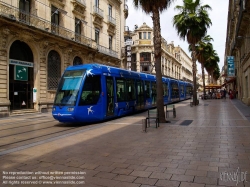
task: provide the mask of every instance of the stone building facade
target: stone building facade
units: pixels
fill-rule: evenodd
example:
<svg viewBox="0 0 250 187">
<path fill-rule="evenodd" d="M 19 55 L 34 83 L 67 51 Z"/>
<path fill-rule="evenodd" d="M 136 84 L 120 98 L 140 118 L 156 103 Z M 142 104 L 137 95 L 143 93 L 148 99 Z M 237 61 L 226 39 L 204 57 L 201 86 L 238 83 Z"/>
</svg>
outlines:
<svg viewBox="0 0 250 187">
<path fill-rule="evenodd" d="M 136 27 L 134 31 L 130 33 L 130 35 L 133 41 L 133 45 L 131 47 L 131 69 L 135 71 L 155 74 L 155 70 L 154 65 L 155 67 L 154 50 L 153 38 L 154 36 L 153 29 L 149 27 L 145 22 L 141 27 Z M 162 37 L 162 45 L 161 43 L 162 50 L 161 57 L 162 71 L 162 75 L 165 76 L 177 79 L 181 79 L 187 81 L 192 82 L 192 61 L 190 57 L 186 54 L 180 46 L 175 47 L 173 42 L 169 43 Z"/>
<path fill-rule="evenodd" d="M 227 29 L 227 33 L 225 55 L 225 76 L 224 83 L 228 90 L 230 89 L 238 91 L 238 97 L 241 101 L 247 105 L 250 105 L 250 90 L 249 92 L 250 84 L 250 26 L 249 28 L 250 21 L 249 17 L 250 17 L 250 0 L 229 0 L 228 15 Z M 234 57 L 234 66 L 229 68 L 228 64 L 227 56 Z"/>
<path fill-rule="evenodd" d="M 0 116 L 8 116 L 13 110 L 23 110 L 46 111 L 51 109 L 59 80 L 65 68 L 71 65 L 75 65 L 95 62 L 112 66 L 120 67 L 121 63 L 121 49 L 124 44 L 124 30 L 125 20 L 128 15 L 128 9 L 123 0 L 93 0 L 89 1 L 81 0 L 0 0 L 0 90 Z"/>
</svg>

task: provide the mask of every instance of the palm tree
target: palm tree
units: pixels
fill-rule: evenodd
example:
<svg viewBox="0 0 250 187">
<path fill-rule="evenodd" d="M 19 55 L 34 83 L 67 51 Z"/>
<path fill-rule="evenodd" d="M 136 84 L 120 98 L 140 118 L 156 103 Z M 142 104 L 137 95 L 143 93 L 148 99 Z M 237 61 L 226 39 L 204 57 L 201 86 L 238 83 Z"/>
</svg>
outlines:
<svg viewBox="0 0 250 187">
<path fill-rule="evenodd" d="M 213 47 L 212 43 L 209 42 L 213 40 L 210 36 L 211 35 L 208 35 L 204 37 L 198 42 L 198 45 L 196 45 L 196 56 L 198 60 L 199 63 L 200 61 L 202 71 L 203 87 L 203 93 L 205 96 L 205 75 L 204 68 L 205 70 L 204 66 L 209 57 L 209 55 L 213 49 Z"/>
<path fill-rule="evenodd" d="M 220 59 L 216 51 L 214 50 L 212 50 L 208 57 L 206 62 L 204 66 L 208 73 L 208 77 L 212 76 L 210 77 L 212 77 L 212 81 L 211 82 L 209 77 L 209 83 L 213 83 L 213 74 L 215 69 L 218 65 L 218 63 L 220 60 Z"/>
<path fill-rule="evenodd" d="M 146 14 L 152 14 L 153 28 L 154 36 L 153 40 L 154 44 L 155 67 L 156 73 L 157 95 L 157 109 L 159 113 L 159 121 L 161 122 L 165 122 L 164 106 L 163 97 L 162 73 L 161 70 L 161 38 L 160 17 L 160 13 L 169 7 L 170 5 L 174 0 L 133 0 L 134 7 L 138 9 L 140 6 Z"/>
<path fill-rule="evenodd" d="M 218 64 L 218 62 L 214 70 L 213 74 L 213 78 L 216 82 L 220 76 L 220 70 Z"/>
<path fill-rule="evenodd" d="M 201 6 L 200 4 L 200 0 L 183 0 L 184 5 L 182 6 L 177 5 L 174 9 L 177 9 L 180 13 L 174 16 L 173 20 L 173 24 L 176 29 L 178 34 L 180 38 L 184 40 L 187 39 L 187 41 L 191 47 L 192 51 L 191 55 L 193 63 L 193 83 L 194 87 L 193 92 L 193 101 L 194 105 L 198 104 L 197 100 L 196 75 L 197 70 L 196 69 L 196 59 L 197 61 L 195 46 L 201 39 L 201 38 L 205 36 L 207 32 L 207 28 L 209 28 L 212 23 L 208 15 L 207 9 L 208 10 L 212 9 L 209 5 L 205 5 Z"/>
</svg>

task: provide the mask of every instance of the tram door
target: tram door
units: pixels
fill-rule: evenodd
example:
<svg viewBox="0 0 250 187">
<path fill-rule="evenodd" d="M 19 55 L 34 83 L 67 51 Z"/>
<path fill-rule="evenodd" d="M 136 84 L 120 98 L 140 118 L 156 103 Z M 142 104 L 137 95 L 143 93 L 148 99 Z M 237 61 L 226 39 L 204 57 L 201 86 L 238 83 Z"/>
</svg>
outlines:
<svg viewBox="0 0 250 187">
<path fill-rule="evenodd" d="M 106 81 L 107 95 L 107 108 L 106 110 L 107 116 L 111 116 L 114 115 L 114 108 L 115 110 L 114 103 L 114 82 L 112 77 L 106 77 Z"/>
</svg>

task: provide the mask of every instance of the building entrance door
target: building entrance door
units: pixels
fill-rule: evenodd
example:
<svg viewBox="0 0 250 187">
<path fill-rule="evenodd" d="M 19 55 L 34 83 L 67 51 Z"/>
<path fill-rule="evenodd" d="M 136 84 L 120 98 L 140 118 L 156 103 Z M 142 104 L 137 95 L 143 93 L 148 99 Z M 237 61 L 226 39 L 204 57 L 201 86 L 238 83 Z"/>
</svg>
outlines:
<svg viewBox="0 0 250 187">
<path fill-rule="evenodd" d="M 10 65 L 10 70 L 9 91 L 9 95 L 11 104 L 10 108 L 12 109 L 10 110 L 30 109 L 33 109 L 33 84 L 34 86 L 33 79 L 33 69 L 32 67 L 18 66 L 16 67 L 16 65 Z M 17 80 L 18 72 L 20 72 L 21 71 L 16 69 L 18 69 L 17 67 L 19 67 L 24 71 L 25 68 L 27 72 L 27 79 L 25 80 L 19 80 L 25 77 L 23 77 L 18 79 Z"/>
<path fill-rule="evenodd" d="M 34 109 L 33 98 L 34 76 L 34 63 L 33 54 L 31 49 L 26 43 L 19 40 L 15 40 L 17 41 L 14 41 L 10 48 L 9 59 L 9 99 L 11 103 L 10 108 L 10 110 L 31 109 Z"/>
</svg>

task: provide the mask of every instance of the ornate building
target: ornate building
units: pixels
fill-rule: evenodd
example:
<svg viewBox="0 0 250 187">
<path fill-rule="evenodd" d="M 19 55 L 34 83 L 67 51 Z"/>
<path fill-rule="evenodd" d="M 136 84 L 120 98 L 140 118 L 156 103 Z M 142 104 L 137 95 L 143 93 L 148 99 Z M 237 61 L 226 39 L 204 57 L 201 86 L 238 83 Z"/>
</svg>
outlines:
<svg viewBox="0 0 250 187">
<path fill-rule="evenodd" d="M 0 116 L 7 116 L 14 110 L 27 109 L 37 111 L 46 111 L 50 109 L 54 98 L 60 77 L 67 66 L 95 62 L 120 67 L 121 59 L 121 49 L 124 44 L 124 30 L 125 20 L 128 15 L 128 10 L 123 0 L 92 0 L 90 1 L 80 0 L 0 0 L 0 64 Z"/>
<path fill-rule="evenodd" d="M 242 100 L 243 103 L 250 105 L 250 90 L 249 92 L 250 84 L 250 26 L 249 28 L 250 21 L 249 17 L 250 17 L 250 0 L 229 0 L 228 14 L 227 31 L 226 46 L 225 53 L 225 76 L 224 83 L 228 89 L 234 89 L 238 91 L 238 99 Z M 233 65 L 228 66 L 228 62 L 230 64 L 232 63 L 227 59 L 234 59 Z"/>
<path fill-rule="evenodd" d="M 131 69 L 135 71 L 155 74 L 155 67 L 154 69 L 155 63 L 154 54 L 153 37 L 154 37 L 153 33 L 153 29 L 149 27 L 145 22 L 141 27 L 136 27 L 134 31 L 130 33 L 130 35 L 134 43 L 131 47 Z M 173 42 L 169 43 L 162 37 L 162 45 L 161 43 L 162 51 L 161 55 L 162 71 L 162 75 L 170 77 L 177 79 L 181 79 L 187 81 L 192 81 L 192 62 L 190 57 L 184 52 L 180 46 L 175 47 Z"/>
</svg>

